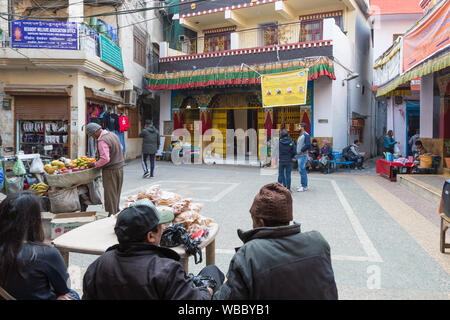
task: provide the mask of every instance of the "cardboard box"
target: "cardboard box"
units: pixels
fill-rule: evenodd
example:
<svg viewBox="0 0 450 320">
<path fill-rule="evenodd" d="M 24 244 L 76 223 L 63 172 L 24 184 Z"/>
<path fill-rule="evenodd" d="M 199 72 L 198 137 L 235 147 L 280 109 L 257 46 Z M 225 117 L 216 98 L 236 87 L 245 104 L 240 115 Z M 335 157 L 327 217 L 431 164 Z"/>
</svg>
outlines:
<svg viewBox="0 0 450 320">
<path fill-rule="evenodd" d="M 76 228 L 82 225 L 107 217 L 109 213 L 103 212 L 97 212 L 85 212 L 67 213 L 63 213 L 55 215 L 51 221 L 51 235 L 50 237 L 52 241 L 59 236 Z"/>
</svg>

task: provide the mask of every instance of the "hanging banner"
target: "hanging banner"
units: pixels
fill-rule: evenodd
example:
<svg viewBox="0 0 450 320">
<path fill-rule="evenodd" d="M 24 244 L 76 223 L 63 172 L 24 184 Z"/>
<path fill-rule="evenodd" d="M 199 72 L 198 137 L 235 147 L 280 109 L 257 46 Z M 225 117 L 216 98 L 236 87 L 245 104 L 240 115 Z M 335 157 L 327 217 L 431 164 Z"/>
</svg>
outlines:
<svg viewBox="0 0 450 320">
<path fill-rule="evenodd" d="M 262 99 L 263 107 L 272 107 L 287 106 L 302 105 L 306 104 L 308 77 L 308 69 L 299 70 L 275 74 L 262 75 L 261 80 Z"/>
<path fill-rule="evenodd" d="M 438 8 L 429 16 L 422 21 L 420 21 L 418 26 L 410 32 L 405 35 L 403 41 L 403 59 L 402 72 L 404 73 L 432 56 L 436 53 L 448 47 L 450 43 L 450 1 L 443 1 L 443 4 Z"/>
</svg>

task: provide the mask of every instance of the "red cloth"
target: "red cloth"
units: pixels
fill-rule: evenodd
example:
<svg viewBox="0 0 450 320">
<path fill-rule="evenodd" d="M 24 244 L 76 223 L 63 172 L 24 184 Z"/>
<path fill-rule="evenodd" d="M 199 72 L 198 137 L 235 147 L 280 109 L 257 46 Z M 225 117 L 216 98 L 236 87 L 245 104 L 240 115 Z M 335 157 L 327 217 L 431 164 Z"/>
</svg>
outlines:
<svg viewBox="0 0 450 320">
<path fill-rule="evenodd" d="M 125 115 L 121 115 L 119 118 L 119 132 L 123 132 L 127 131 L 130 126 L 129 123 L 128 119 Z"/>
<path fill-rule="evenodd" d="M 384 159 L 380 159 L 376 161 L 376 173 L 379 174 L 384 175 L 390 178 L 395 178 L 391 176 L 391 167 L 401 167 L 410 168 L 416 165 L 413 163 L 407 163 L 404 165 L 398 162 L 390 162 Z"/>
<path fill-rule="evenodd" d="M 273 124 L 271 119 L 270 112 L 268 112 L 267 115 L 264 127 L 267 131 L 267 136 L 270 137 L 271 137 L 271 131 L 273 127 Z"/>
<path fill-rule="evenodd" d="M 311 135 L 311 123 L 308 116 L 307 112 L 304 112 L 303 118 L 302 119 L 302 123 L 306 124 L 306 132 Z"/>
</svg>

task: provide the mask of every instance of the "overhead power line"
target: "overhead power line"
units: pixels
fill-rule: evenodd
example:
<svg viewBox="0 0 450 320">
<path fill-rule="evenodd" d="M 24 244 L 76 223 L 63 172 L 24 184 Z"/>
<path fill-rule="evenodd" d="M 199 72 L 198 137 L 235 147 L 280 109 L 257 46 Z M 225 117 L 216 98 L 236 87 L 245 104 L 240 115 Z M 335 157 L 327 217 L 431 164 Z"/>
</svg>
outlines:
<svg viewBox="0 0 450 320">
<path fill-rule="evenodd" d="M 31 16 L 26 16 L 18 14 L 10 13 L 0 12 L 0 16 L 5 16 L 22 18 L 33 19 L 44 19 L 49 20 L 53 19 L 56 20 L 74 18 L 86 18 L 99 17 L 119 15 L 129 14 L 158 9 L 162 9 L 174 7 L 180 4 L 172 4 L 174 5 L 159 6 L 144 8 L 135 9 L 118 11 L 112 11 L 96 14 L 84 16 L 63 16 L 53 17 Z M 213 2 L 216 0 L 195 0 L 188 3 L 191 4 L 208 1 Z"/>
</svg>

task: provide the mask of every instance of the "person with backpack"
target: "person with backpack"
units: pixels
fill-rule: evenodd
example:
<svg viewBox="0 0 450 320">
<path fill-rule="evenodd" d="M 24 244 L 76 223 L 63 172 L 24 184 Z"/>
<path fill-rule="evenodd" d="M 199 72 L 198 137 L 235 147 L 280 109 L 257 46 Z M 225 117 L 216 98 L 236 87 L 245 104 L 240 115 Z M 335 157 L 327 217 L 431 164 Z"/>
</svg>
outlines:
<svg viewBox="0 0 450 320">
<path fill-rule="evenodd" d="M 293 165 L 292 160 L 296 155 L 296 147 L 294 142 L 290 138 L 287 130 L 283 129 L 280 134 L 279 149 L 279 167 L 278 182 L 285 186 L 289 190 L 291 190 L 291 174 Z"/>
<path fill-rule="evenodd" d="M 300 127 L 299 137 L 297 141 L 297 147 L 296 149 L 297 153 L 298 169 L 300 174 L 301 180 L 301 185 L 297 189 L 298 192 L 303 192 L 308 190 L 308 180 L 307 175 L 306 166 L 308 159 L 308 152 L 311 148 L 311 139 L 310 135 L 306 131 L 306 124 L 301 123 L 299 127 Z"/>
<path fill-rule="evenodd" d="M 356 139 L 353 144 L 350 145 L 343 149 L 342 153 L 344 157 L 347 161 L 354 161 L 356 164 L 356 168 L 359 170 L 365 169 L 363 166 L 364 157 L 366 153 L 360 151 L 360 146 L 361 142 L 357 139 Z"/>
<path fill-rule="evenodd" d="M 159 132 L 153 124 L 153 120 L 145 120 L 145 127 L 139 135 L 139 137 L 143 138 L 142 147 L 142 164 L 144 172 L 143 178 L 154 177 L 155 161 L 155 156 L 160 146 L 160 137 Z M 150 159 L 150 172 L 149 172 L 147 164 L 147 159 Z"/>
</svg>

